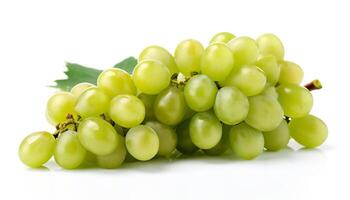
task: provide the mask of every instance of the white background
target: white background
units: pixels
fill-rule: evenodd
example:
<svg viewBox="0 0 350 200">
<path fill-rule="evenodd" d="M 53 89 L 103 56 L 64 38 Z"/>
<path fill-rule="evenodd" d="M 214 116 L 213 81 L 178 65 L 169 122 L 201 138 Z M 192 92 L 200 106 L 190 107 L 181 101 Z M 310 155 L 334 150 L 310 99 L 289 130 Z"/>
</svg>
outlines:
<svg viewBox="0 0 350 200">
<path fill-rule="evenodd" d="M 120 1 L 76 1 L 0 0 L 0 127 L 0 199 L 118 199 L 260 199 L 350 199 L 349 190 L 350 169 L 349 120 L 349 60 L 350 32 L 348 28 L 350 16 L 348 1 L 295 1 L 248 0 L 236 1 L 164 1 L 134 1 L 130 0 Z M 18 146 L 23 137 L 32 132 L 40 130 L 54 130 L 47 124 L 44 114 L 46 101 L 55 90 L 47 87 L 57 78 L 63 78 L 64 61 L 76 62 L 88 66 L 104 69 L 129 56 L 137 56 L 144 46 L 155 44 L 164 46 L 172 52 L 179 41 L 189 38 L 195 38 L 206 44 L 212 35 L 221 31 L 229 31 L 237 35 L 248 35 L 254 38 L 265 32 L 272 32 L 278 35 L 284 43 L 286 51 L 286 59 L 294 61 L 304 67 L 305 82 L 318 77 L 323 82 L 324 88 L 313 93 L 315 101 L 312 113 L 323 119 L 329 125 L 329 137 L 325 144 L 318 149 L 309 151 L 299 149 L 294 144 L 292 149 L 276 153 L 266 153 L 252 161 L 243 161 L 226 157 L 218 158 L 199 157 L 174 161 L 162 160 L 128 165 L 118 170 L 78 170 L 70 171 L 62 170 L 50 162 L 47 170 L 32 170 L 19 163 L 17 152 Z"/>
</svg>

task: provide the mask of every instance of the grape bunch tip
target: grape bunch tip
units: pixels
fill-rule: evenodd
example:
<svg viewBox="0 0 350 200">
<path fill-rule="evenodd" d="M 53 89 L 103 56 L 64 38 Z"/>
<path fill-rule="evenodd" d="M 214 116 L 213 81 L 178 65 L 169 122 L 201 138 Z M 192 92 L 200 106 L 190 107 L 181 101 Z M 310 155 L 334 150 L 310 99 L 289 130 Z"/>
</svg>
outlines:
<svg viewBox="0 0 350 200">
<path fill-rule="evenodd" d="M 317 79 L 302 86 L 304 71 L 298 64 L 285 60 L 285 50 L 281 41 L 275 34 L 264 34 L 255 39 L 245 36 L 236 36 L 228 32 L 222 32 L 213 36 L 206 48 L 198 40 L 190 39 L 180 42 L 173 55 L 164 48 L 155 45 L 147 47 L 140 53 L 137 64 L 131 74 L 119 68 L 111 68 L 100 73 L 95 84 L 84 82 L 77 84 L 69 91 L 59 91 L 52 95 L 47 102 L 46 115 L 48 122 L 57 128 L 54 132 L 41 131 L 33 133 L 24 138 L 19 147 L 19 158 L 26 165 L 33 168 L 40 167 L 53 157 L 57 165 L 65 169 L 74 169 L 86 166 L 96 166 L 107 169 L 120 167 L 123 163 L 131 160 L 146 161 L 159 157 L 171 157 L 174 153 L 190 155 L 200 151 L 207 155 L 236 154 L 239 158 L 248 160 L 256 158 L 265 151 L 277 151 L 287 147 L 291 138 L 305 148 L 315 148 L 323 144 L 328 135 L 327 126 L 322 120 L 310 113 L 314 101 L 311 91 L 322 88 L 321 82 Z"/>
</svg>

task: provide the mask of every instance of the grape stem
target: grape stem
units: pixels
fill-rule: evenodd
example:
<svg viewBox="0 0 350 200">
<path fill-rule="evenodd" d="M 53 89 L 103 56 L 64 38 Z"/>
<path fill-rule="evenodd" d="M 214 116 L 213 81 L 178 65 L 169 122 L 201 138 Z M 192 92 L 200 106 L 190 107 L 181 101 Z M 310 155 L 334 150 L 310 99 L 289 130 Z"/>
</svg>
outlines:
<svg viewBox="0 0 350 200">
<path fill-rule="evenodd" d="M 68 126 L 73 125 L 74 129 L 74 131 L 77 131 L 79 123 L 80 117 L 79 115 L 77 120 L 75 120 L 72 114 L 67 114 L 66 121 L 62 123 L 57 124 L 56 126 L 56 130 L 53 135 L 55 137 L 53 138 L 58 138 L 59 135 L 64 132 L 71 129 L 68 128 L 70 127 Z"/>
<path fill-rule="evenodd" d="M 314 80 L 309 83 L 303 86 L 306 88 L 310 91 L 317 90 L 322 88 L 322 86 L 321 82 L 317 79 Z"/>
</svg>

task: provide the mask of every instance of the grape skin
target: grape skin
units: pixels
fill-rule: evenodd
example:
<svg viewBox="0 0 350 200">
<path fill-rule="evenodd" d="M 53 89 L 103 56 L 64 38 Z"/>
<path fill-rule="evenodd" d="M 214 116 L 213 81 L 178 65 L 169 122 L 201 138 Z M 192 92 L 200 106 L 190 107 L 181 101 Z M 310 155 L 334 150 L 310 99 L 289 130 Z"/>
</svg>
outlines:
<svg viewBox="0 0 350 200">
<path fill-rule="evenodd" d="M 192 72 L 200 72 L 200 60 L 203 53 L 204 49 L 201 43 L 196 40 L 190 39 L 180 42 L 177 46 L 174 55 L 178 68 L 181 73 L 186 76 L 190 76 Z"/>
<path fill-rule="evenodd" d="M 43 131 L 41 132 L 36 132 L 31 134 L 24 138 L 20 145 L 18 152 L 20 160 L 26 165 L 30 167 L 35 168 L 39 167 L 46 163 L 51 157 L 53 154 L 56 143 L 56 141 L 52 134 L 51 134 L 47 132 Z"/>
<path fill-rule="evenodd" d="M 107 112 L 109 106 L 110 98 L 104 91 L 96 87 L 91 87 L 81 94 L 77 101 L 75 106 L 75 110 L 78 114 L 84 118 L 89 117 L 98 116 L 102 114 Z"/>
<path fill-rule="evenodd" d="M 281 68 L 277 61 L 275 57 L 271 55 L 266 55 L 268 56 L 262 56 L 257 60 L 256 65 L 258 67 L 263 70 L 267 80 L 267 84 L 268 83 L 272 85 L 276 85 L 276 84 L 279 80 Z"/>
<path fill-rule="evenodd" d="M 118 167 L 124 162 L 127 152 L 125 145 L 125 140 L 123 136 L 119 135 L 118 136 L 119 138 L 117 146 L 113 152 L 107 155 L 98 156 L 96 157 L 98 165 L 103 168 L 110 169 L 116 168 Z"/>
<path fill-rule="evenodd" d="M 244 36 L 240 36 L 242 37 L 237 37 L 232 40 L 227 44 L 228 46 L 231 50 L 232 51 L 235 63 L 235 67 L 239 67 L 245 65 L 254 64 L 257 59 L 258 55 L 258 48 L 256 42 L 252 38 Z"/>
<path fill-rule="evenodd" d="M 75 98 L 79 98 L 79 97 L 83 92 L 92 87 L 95 87 L 95 85 L 87 82 L 81 82 L 83 83 L 79 83 L 74 86 L 70 91 L 70 92 Z"/>
<path fill-rule="evenodd" d="M 221 32 L 216 34 L 215 34 L 210 41 L 210 44 L 216 43 L 220 43 L 220 42 L 224 43 L 228 43 L 230 41 L 235 38 L 235 35 L 231 34 L 233 33 L 225 32 Z"/>
<path fill-rule="evenodd" d="M 287 83 L 294 84 L 300 84 L 303 79 L 304 73 L 301 67 L 295 63 L 288 61 L 284 61 L 280 62 L 280 72 L 279 83 L 282 84 L 289 84 Z"/>
<path fill-rule="evenodd" d="M 205 154 L 212 156 L 220 155 L 225 153 L 229 148 L 230 147 L 229 134 L 231 127 L 232 126 L 226 125 L 224 123 L 222 131 L 222 136 L 219 143 L 212 148 L 203 150 Z"/>
<path fill-rule="evenodd" d="M 138 95 L 138 97 L 143 103 L 145 107 L 145 120 L 152 120 L 156 118 L 153 109 L 153 105 L 155 100 L 157 96 L 158 95 L 150 95 L 142 93 Z"/>
<path fill-rule="evenodd" d="M 188 154 L 186 155 L 192 154 L 198 151 L 200 149 L 195 145 L 194 145 L 191 139 L 189 129 L 190 119 L 188 119 L 179 124 L 176 129 L 177 137 L 177 150 L 184 154 Z"/>
<path fill-rule="evenodd" d="M 282 61 L 284 57 L 284 47 L 281 41 L 276 35 L 269 33 L 265 34 L 264 34 L 258 37 L 256 41 L 259 49 L 259 53 L 262 55 L 274 55 L 277 60 L 278 61 Z"/>
<path fill-rule="evenodd" d="M 286 147 L 287 147 L 290 137 L 289 128 L 287 122 L 284 120 L 282 120 L 279 126 L 275 129 L 271 131 L 267 132 L 263 132 L 264 140 L 265 141 L 264 145 L 267 150 L 272 151 L 277 151 Z"/>
<path fill-rule="evenodd" d="M 56 125 L 65 121 L 68 114 L 76 115 L 74 108 L 76 101 L 76 99 L 71 93 L 67 92 L 58 92 L 51 96 L 47 103 L 46 110 L 46 115 L 48 120 L 50 124 L 55 125 Z"/>
</svg>

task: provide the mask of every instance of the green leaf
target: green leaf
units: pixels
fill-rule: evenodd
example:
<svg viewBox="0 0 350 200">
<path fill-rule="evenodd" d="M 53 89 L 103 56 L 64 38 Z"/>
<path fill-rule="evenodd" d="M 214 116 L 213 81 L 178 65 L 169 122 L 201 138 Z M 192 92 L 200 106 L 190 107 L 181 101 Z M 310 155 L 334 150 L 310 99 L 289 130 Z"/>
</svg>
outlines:
<svg viewBox="0 0 350 200">
<path fill-rule="evenodd" d="M 88 67 L 83 66 L 79 64 L 66 62 L 67 71 L 63 72 L 67 75 L 67 79 L 55 80 L 56 85 L 51 87 L 57 88 L 64 91 L 70 91 L 72 87 L 73 87 L 77 84 L 83 82 L 88 82 L 94 84 L 96 84 L 97 79 L 102 70 L 100 70 Z M 114 67 L 123 69 L 124 70 L 131 74 L 133 70 L 137 63 L 137 60 L 133 57 L 128 57 L 114 66 Z"/>
</svg>

